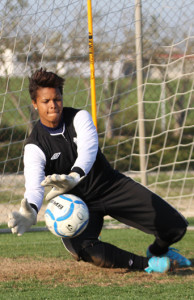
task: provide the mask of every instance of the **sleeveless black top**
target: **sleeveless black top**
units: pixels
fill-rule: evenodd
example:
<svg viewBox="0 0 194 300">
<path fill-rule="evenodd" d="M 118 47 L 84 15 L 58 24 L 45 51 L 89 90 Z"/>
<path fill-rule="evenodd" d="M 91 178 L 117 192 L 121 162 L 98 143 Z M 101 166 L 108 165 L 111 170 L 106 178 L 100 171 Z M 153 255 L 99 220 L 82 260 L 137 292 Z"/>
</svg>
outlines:
<svg viewBox="0 0 194 300">
<path fill-rule="evenodd" d="M 79 110 L 74 108 L 64 107 L 63 110 L 63 118 L 65 121 L 65 130 L 64 134 L 52 135 L 41 125 L 40 121 L 37 122 L 25 144 L 34 144 L 38 146 L 44 153 L 46 157 L 45 175 L 58 174 L 69 174 L 74 163 L 77 157 L 77 146 L 73 139 L 76 138 L 76 133 L 73 124 L 73 120 L 75 116 Z M 113 169 L 99 148 L 98 149 L 96 159 L 90 171 L 84 179 L 73 189 L 70 192 L 78 196 L 88 202 L 97 197 L 98 197 L 108 188 L 110 189 L 111 184 L 120 177 L 123 176 L 119 172 Z M 51 159 L 55 153 L 61 153 L 57 159 Z"/>
</svg>

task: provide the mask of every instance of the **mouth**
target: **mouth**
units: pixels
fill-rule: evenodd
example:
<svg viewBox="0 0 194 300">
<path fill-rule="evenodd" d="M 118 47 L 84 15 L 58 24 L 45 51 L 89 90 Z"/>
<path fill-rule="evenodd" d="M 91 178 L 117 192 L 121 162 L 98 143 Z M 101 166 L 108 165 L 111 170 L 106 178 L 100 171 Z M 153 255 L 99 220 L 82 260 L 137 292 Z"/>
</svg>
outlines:
<svg viewBox="0 0 194 300">
<path fill-rule="evenodd" d="M 51 112 L 48 112 L 48 115 L 54 115 L 59 114 L 59 111 L 55 111 Z"/>
</svg>

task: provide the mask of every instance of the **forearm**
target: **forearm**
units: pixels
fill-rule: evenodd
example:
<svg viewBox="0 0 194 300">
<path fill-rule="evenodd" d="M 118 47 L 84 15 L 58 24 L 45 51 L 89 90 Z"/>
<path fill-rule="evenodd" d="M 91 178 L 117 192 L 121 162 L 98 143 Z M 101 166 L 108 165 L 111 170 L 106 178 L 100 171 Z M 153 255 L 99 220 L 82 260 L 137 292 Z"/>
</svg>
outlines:
<svg viewBox="0 0 194 300">
<path fill-rule="evenodd" d="M 24 194 L 24 198 L 26 198 L 27 199 L 29 204 L 34 208 L 33 205 L 37 208 L 38 211 L 40 211 L 43 201 L 44 195 L 44 188 L 42 187 L 37 188 L 33 187 L 35 188 L 26 187 L 25 193 Z M 43 178 L 44 180 L 44 177 Z"/>
<path fill-rule="evenodd" d="M 24 157 L 24 165 L 25 187 L 25 191 L 24 196 L 32 206 L 35 205 L 39 211 L 42 205 L 43 200 L 44 196 L 44 187 L 41 186 L 42 179 L 43 181 L 45 177 L 45 173 L 44 171 L 46 159 L 43 153 L 37 146 L 28 144 L 25 148 Z"/>
</svg>

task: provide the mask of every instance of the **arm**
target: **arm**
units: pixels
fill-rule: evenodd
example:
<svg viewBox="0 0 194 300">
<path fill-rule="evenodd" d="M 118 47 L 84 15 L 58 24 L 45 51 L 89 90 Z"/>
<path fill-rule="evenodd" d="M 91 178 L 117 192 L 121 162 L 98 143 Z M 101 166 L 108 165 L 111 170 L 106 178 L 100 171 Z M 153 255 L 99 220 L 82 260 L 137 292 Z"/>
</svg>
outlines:
<svg viewBox="0 0 194 300">
<path fill-rule="evenodd" d="M 77 158 L 73 166 L 69 175 L 64 174 L 60 175 L 55 174 L 46 177 L 46 179 L 42 182 L 42 186 L 51 186 L 53 187 L 46 197 L 46 200 L 49 200 L 56 196 L 67 192 L 76 186 L 89 172 L 93 165 L 95 161 L 98 149 L 98 137 L 97 132 L 90 115 L 87 111 L 81 109 L 76 115 L 74 119 L 74 123 L 73 123 L 77 136 L 77 138 L 73 140 L 77 145 Z"/>
<path fill-rule="evenodd" d="M 77 167 L 82 169 L 86 175 L 88 174 L 93 165 L 95 161 L 98 149 L 98 137 L 95 125 L 94 124 L 91 116 L 87 111 L 83 110 L 80 110 L 76 115 L 74 119 L 74 127 L 77 134 L 77 149 L 78 155 L 73 167 L 72 166 L 72 171 Z"/>
<path fill-rule="evenodd" d="M 29 144 L 25 147 L 24 158 L 24 166 L 25 184 L 26 190 L 24 195 L 24 199 L 21 202 L 21 206 L 18 213 L 15 211 L 9 214 L 8 221 L 8 227 L 11 228 L 11 231 L 19 236 L 29 229 L 31 226 L 36 224 L 37 218 L 37 214 L 42 204 L 44 193 L 44 189 L 41 185 L 41 182 L 44 177 L 44 167 L 46 159 L 43 153 L 37 146 Z"/>
<path fill-rule="evenodd" d="M 39 147 L 33 144 L 29 144 L 25 146 L 24 153 L 24 165 L 25 187 L 25 192 L 24 197 L 27 198 L 29 203 L 34 205 L 38 208 L 38 212 L 39 211 L 42 205 L 43 200 L 44 196 L 44 189 L 41 185 L 41 182 L 44 180 L 45 176 L 44 167 L 45 169 L 46 159 L 45 155 L 43 152 Z"/>
</svg>

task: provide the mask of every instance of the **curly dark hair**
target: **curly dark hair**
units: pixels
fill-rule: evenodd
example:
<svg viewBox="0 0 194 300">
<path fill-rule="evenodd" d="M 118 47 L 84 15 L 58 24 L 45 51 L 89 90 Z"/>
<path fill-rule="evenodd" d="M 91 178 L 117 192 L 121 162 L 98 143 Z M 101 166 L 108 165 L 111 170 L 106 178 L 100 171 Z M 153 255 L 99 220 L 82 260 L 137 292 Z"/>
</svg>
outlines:
<svg viewBox="0 0 194 300">
<path fill-rule="evenodd" d="M 46 87 L 59 88 L 61 95 L 63 94 L 63 86 L 65 81 L 66 80 L 60 77 L 56 74 L 52 72 L 47 72 L 47 70 L 42 68 L 40 68 L 34 73 L 32 75 L 29 79 L 29 91 L 31 99 L 35 101 L 36 103 L 37 91 L 40 88 Z"/>
</svg>

